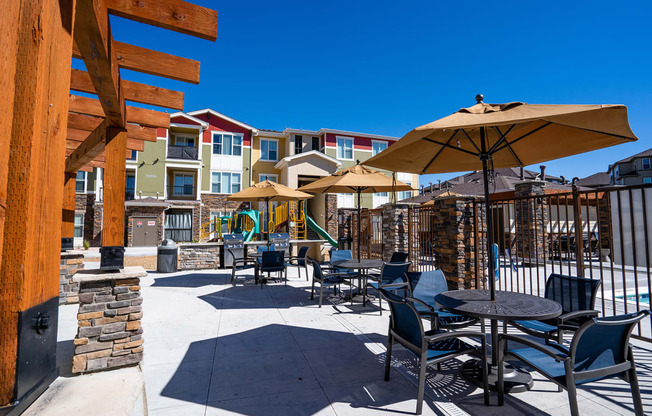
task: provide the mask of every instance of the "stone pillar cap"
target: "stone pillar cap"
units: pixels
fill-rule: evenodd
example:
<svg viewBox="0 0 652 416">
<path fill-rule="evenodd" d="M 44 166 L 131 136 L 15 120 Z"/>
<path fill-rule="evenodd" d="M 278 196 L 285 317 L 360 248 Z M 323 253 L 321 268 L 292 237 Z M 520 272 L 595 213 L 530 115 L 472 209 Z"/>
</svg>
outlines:
<svg viewBox="0 0 652 416">
<path fill-rule="evenodd" d="M 73 277 L 73 281 L 81 283 L 88 282 L 95 282 L 111 280 L 118 280 L 138 278 L 147 276 L 147 273 L 142 266 L 133 266 L 127 267 L 118 271 L 102 271 L 98 269 L 87 269 L 78 271 Z"/>
</svg>

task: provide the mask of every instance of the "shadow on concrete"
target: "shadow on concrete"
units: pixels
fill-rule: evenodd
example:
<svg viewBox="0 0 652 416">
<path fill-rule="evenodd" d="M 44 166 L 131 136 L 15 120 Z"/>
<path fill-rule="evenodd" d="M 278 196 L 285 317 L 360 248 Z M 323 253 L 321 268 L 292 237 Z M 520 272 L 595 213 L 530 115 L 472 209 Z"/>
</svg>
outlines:
<svg viewBox="0 0 652 416">
<path fill-rule="evenodd" d="M 413 414 L 416 396 L 416 385 L 394 370 L 389 382 L 383 381 L 385 353 L 375 354 L 353 333 L 274 324 L 255 329 L 216 338 L 215 360 L 210 375 L 198 376 L 197 363 L 193 358 L 211 339 L 192 343 L 174 374 L 162 391 L 162 396 L 199 404 L 208 404 L 209 410 L 213 408 L 252 416 L 313 414 L 335 403 L 353 408 L 376 410 L 383 409 L 394 414 Z M 458 360 L 443 364 L 440 372 L 433 368 L 428 369 L 427 382 L 430 396 L 442 401 L 467 400 L 471 409 L 477 402 L 482 404 L 482 394 L 472 394 L 477 390 L 460 377 Z M 412 354 L 397 347 L 392 366 L 404 365 L 411 377 L 417 374 L 417 361 Z M 471 414 L 487 414 L 487 408 L 483 405 Z M 430 400 L 426 399 L 424 406 L 436 409 Z"/>
<path fill-rule="evenodd" d="M 168 276 L 161 274 L 154 275 L 154 282 L 151 287 L 182 287 L 195 288 L 213 285 L 223 284 L 227 281 L 230 281 L 231 273 L 223 270 L 213 270 L 202 272 L 189 274 Z"/>
</svg>

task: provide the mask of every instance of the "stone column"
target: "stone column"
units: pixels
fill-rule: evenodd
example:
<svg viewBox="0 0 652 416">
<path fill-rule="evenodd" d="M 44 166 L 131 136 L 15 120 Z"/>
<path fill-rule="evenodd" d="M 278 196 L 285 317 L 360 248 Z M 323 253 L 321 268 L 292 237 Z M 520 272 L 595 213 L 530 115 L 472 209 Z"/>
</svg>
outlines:
<svg viewBox="0 0 652 416">
<path fill-rule="evenodd" d="M 516 255 L 523 258 L 525 263 L 529 262 L 542 264 L 546 258 L 549 258 L 549 246 L 547 238 L 548 214 L 547 203 L 545 198 L 536 198 L 545 195 L 545 182 L 541 181 L 528 181 L 515 184 L 515 209 L 516 243 L 517 251 Z"/>
<path fill-rule="evenodd" d="M 325 229 L 333 238 L 338 239 L 338 219 L 337 198 L 337 194 L 325 194 Z"/>
<path fill-rule="evenodd" d="M 69 251 L 61 253 L 60 270 L 59 303 L 60 304 L 74 304 L 79 302 L 79 283 L 73 280 L 75 274 L 80 270 L 84 269 L 83 256 L 83 252 L 76 250 L 69 250 Z"/>
<path fill-rule="evenodd" d="M 147 275 L 144 269 L 139 267 L 127 267 L 115 273 L 103 273 L 96 270 L 87 270 L 75 274 L 73 280 L 80 284 L 78 323 L 78 333 L 74 340 L 75 348 L 72 369 L 73 373 L 83 373 L 122 367 L 139 363 L 143 356 L 143 330 L 141 326 L 143 300 L 140 291 L 140 278 Z"/>
<path fill-rule="evenodd" d="M 382 207 L 382 215 L 383 251 L 382 256 L 386 261 L 390 259 L 393 253 L 397 251 L 408 253 L 409 248 L 408 221 L 408 207 L 412 204 L 400 203 L 395 204 L 387 204 Z"/>
<path fill-rule="evenodd" d="M 476 265 L 476 253 L 474 205 L 478 205 L 478 209 L 484 209 L 480 199 L 472 197 L 449 196 L 434 199 L 432 218 L 430 225 L 433 229 L 434 239 L 434 254 L 436 267 L 441 269 L 446 277 L 451 289 L 471 289 L 476 288 L 476 267 L 483 281 L 487 274 L 480 269 L 480 265 Z M 480 214 L 477 222 L 478 228 L 478 248 L 481 256 L 484 251 L 484 234 L 485 226 L 481 219 L 485 216 Z"/>
</svg>

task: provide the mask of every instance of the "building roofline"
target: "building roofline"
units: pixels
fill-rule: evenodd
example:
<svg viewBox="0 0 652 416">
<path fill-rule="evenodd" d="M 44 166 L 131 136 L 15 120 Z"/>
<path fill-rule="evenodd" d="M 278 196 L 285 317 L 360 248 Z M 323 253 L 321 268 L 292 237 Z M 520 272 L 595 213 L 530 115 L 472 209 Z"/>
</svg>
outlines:
<svg viewBox="0 0 652 416">
<path fill-rule="evenodd" d="M 324 159 L 330 162 L 333 162 L 338 167 L 342 166 L 342 162 L 337 159 L 316 150 L 312 150 L 307 152 L 285 157 L 275 164 L 274 169 L 281 170 L 291 162 L 297 159 L 308 156 L 314 155 Z"/>
<path fill-rule="evenodd" d="M 252 133 L 257 133 L 258 129 L 245 123 L 241 122 L 223 114 L 209 108 L 204 108 L 206 109 L 197 110 L 186 113 L 192 115 L 204 114 L 208 113 L 215 116 L 223 119 L 234 124 L 252 131 Z"/>
<path fill-rule="evenodd" d="M 208 128 L 208 123 L 197 118 L 192 116 L 191 114 L 183 112 L 176 112 L 170 114 L 170 119 L 174 118 L 175 117 L 183 117 L 188 119 L 199 124 L 204 129 Z M 179 124 L 177 123 L 170 123 L 173 124 Z"/>
</svg>

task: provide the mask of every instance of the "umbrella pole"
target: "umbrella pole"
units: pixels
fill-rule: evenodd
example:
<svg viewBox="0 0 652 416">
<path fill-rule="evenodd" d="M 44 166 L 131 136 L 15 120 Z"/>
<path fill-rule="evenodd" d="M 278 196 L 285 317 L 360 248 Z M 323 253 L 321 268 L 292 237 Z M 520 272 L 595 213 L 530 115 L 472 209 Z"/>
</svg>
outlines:
<svg viewBox="0 0 652 416">
<path fill-rule="evenodd" d="M 265 224 L 267 229 L 267 245 L 269 251 L 270 241 L 270 233 L 269 224 L 271 219 L 270 217 L 270 213 L 269 198 L 266 199 L 267 221 L 266 219 L 267 224 Z"/>
<path fill-rule="evenodd" d="M 358 207 L 357 217 L 358 215 L 357 228 L 358 241 L 357 248 L 357 258 L 359 261 L 361 257 L 360 252 L 361 254 L 361 246 L 360 248 L 361 240 L 361 191 L 359 188 L 357 194 L 358 203 Z"/>
<path fill-rule="evenodd" d="M 491 300 L 494 301 L 496 296 L 495 291 L 495 269 L 493 247 L 493 238 L 492 234 L 493 230 L 493 225 L 490 198 L 488 179 L 488 174 L 487 161 L 482 159 L 483 169 L 484 190 L 485 202 L 485 209 L 487 232 L 488 271 L 488 282 L 491 295 Z"/>
</svg>

